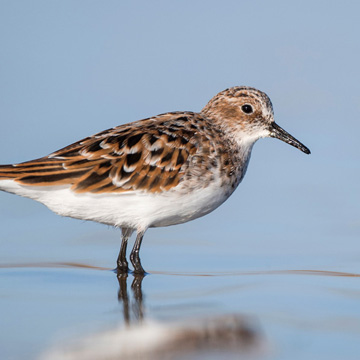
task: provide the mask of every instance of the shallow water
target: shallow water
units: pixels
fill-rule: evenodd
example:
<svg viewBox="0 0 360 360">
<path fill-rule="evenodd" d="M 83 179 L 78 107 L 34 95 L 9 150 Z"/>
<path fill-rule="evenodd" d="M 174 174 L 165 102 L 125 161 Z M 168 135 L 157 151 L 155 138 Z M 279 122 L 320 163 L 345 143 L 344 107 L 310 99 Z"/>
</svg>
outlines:
<svg viewBox="0 0 360 360">
<path fill-rule="evenodd" d="M 69 261 L 6 263 L 2 260 L 0 267 L 1 290 L 0 295 L 1 322 L 0 359 L 35 359 L 52 348 L 60 348 L 85 336 L 97 334 L 121 327 L 126 330 L 126 324 L 137 324 L 142 321 L 150 320 L 170 327 L 180 321 L 196 321 L 200 319 L 225 315 L 237 315 L 245 318 L 260 338 L 260 345 L 245 354 L 222 349 L 189 357 L 194 359 L 217 358 L 235 359 L 240 356 L 261 359 L 302 359 L 306 358 L 329 359 L 357 359 L 360 349 L 359 273 L 351 271 L 350 266 L 341 270 L 328 270 L 319 264 L 316 268 L 300 268 L 299 263 L 309 262 L 308 256 L 301 257 L 283 256 L 283 264 L 293 262 L 294 266 L 283 267 L 277 256 L 267 256 L 267 264 L 278 264 L 270 266 L 264 264 L 264 257 L 253 255 L 251 271 L 246 263 L 238 271 L 200 271 L 202 267 L 189 253 L 201 252 L 202 244 L 184 245 L 182 250 L 171 244 L 165 245 L 160 241 L 147 247 L 143 257 L 143 266 L 150 251 L 156 254 L 157 269 L 147 268 L 149 274 L 143 279 L 132 276 L 118 278 L 111 268 Z M 219 254 L 208 256 L 207 260 L 215 263 L 222 250 L 218 249 Z M 186 262 L 188 271 L 171 271 Z M 237 256 L 228 254 L 229 267 Z M 157 270 L 162 265 L 168 270 Z M 110 241 L 104 248 L 112 247 Z M 89 246 L 97 247 L 96 241 Z M 349 256 L 346 262 L 352 264 Z"/>
</svg>

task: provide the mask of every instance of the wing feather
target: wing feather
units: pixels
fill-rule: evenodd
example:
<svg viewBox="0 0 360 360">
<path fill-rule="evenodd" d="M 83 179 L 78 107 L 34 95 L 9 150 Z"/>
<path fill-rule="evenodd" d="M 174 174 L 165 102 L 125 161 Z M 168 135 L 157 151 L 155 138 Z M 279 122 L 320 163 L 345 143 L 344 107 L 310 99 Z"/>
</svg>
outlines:
<svg viewBox="0 0 360 360">
<path fill-rule="evenodd" d="M 92 193 L 125 192 L 139 190 L 154 192 L 167 191 L 178 185 L 186 171 L 189 163 L 189 157 L 193 156 L 198 150 L 199 138 L 196 127 L 192 125 L 200 115 L 192 113 L 171 113 L 110 129 L 84 139 L 57 151 L 45 157 L 19 164 L 0 167 L 0 178 L 6 178 L 13 179 L 21 184 L 31 186 L 52 186 L 69 185 L 74 192 L 81 193 L 88 192 Z"/>
</svg>

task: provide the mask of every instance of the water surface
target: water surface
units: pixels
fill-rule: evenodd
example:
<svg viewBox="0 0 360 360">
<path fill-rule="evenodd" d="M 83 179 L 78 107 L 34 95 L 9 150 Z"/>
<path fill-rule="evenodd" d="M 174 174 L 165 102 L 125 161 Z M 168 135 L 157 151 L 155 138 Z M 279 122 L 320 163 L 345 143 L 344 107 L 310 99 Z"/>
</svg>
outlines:
<svg viewBox="0 0 360 360">
<path fill-rule="evenodd" d="M 315 357 L 319 359 L 356 358 L 360 351 L 359 339 L 360 334 L 359 289 L 360 274 L 349 271 L 334 271 L 323 269 L 303 269 L 297 268 L 243 271 L 190 271 L 191 265 L 187 272 L 150 270 L 149 274 L 143 279 L 132 276 L 119 277 L 109 268 L 80 263 L 63 262 L 38 262 L 17 264 L 2 264 L 0 268 L 1 292 L 0 301 L 2 329 L 1 344 L 1 359 L 34 359 L 51 348 L 59 348 L 87 336 L 136 324 L 149 320 L 170 326 L 179 322 L 233 314 L 246 318 L 261 340 L 262 346 L 251 351 L 251 356 L 260 359 L 301 359 Z M 239 354 L 222 350 L 216 354 L 230 358 L 238 358 Z M 200 355 L 196 358 L 208 358 L 209 354 Z"/>
</svg>

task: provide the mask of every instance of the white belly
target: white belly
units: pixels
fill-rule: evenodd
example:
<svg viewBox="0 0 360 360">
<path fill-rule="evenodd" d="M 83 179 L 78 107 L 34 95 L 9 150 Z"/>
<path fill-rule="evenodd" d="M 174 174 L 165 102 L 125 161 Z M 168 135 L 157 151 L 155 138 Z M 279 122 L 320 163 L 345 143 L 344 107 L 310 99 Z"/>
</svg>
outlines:
<svg viewBox="0 0 360 360">
<path fill-rule="evenodd" d="M 142 192 L 137 192 L 114 194 L 76 194 L 67 187 L 47 187 L 23 186 L 11 180 L 1 180 L 0 189 L 37 200 L 45 205 L 57 214 L 85 220 L 90 220 L 115 226 L 124 226 L 139 230 L 144 230 L 149 227 L 167 226 L 186 222 L 207 214 L 223 203 L 228 196 L 220 185 L 220 181 L 211 183 L 208 187 L 187 192 L 185 188 L 174 190 L 164 193 L 150 194 Z"/>
</svg>

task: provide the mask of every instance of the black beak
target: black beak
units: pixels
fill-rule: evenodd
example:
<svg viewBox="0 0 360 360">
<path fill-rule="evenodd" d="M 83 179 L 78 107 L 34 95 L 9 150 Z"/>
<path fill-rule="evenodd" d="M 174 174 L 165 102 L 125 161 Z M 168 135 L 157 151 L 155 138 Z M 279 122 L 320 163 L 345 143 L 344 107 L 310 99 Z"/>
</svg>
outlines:
<svg viewBox="0 0 360 360">
<path fill-rule="evenodd" d="M 307 154 L 311 154 L 310 150 L 299 141 L 292 136 L 274 122 L 270 125 L 270 136 L 274 138 L 276 138 L 285 142 L 299 149 L 303 152 Z"/>
</svg>

